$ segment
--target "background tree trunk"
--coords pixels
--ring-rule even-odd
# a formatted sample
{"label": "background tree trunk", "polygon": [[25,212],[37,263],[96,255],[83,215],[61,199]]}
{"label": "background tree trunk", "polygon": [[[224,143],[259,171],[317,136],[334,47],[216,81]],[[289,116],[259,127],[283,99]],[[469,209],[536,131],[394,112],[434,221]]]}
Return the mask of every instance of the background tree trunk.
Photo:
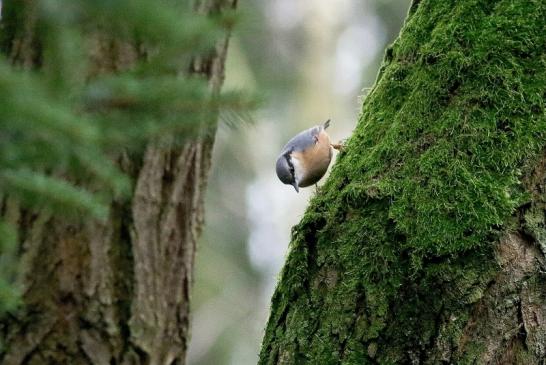
{"label": "background tree trunk", "polygon": [[450,1],[414,0],[400,37],[388,50],[375,85],[365,99],[359,122],[327,181],[314,198],[300,224],[294,227],[290,251],[275,293],[260,356],[260,364],[439,364],[543,364],[546,358],[546,280],[544,275],[546,244],[545,184],[546,172],[546,118],[545,111],[546,81],[545,2],[528,0],[464,0]]}
{"label": "background tree trunk", "polygon": [[[150,143],[142,156],[121,156],[120,166],[136,180],[131,201],[113,201],[109,221],[103,225],[92,221],[81,223],[69,222],[44,212],[21,211],[13,204],[5,208],[8,218],[18,226],[21,233],[21,259],[26,270],[23,274],[24,310],[2,323],[3,350],[1,357],[2,364],[184,364],[189,332],[189,302],[196,241],[203,219],[203,195],[209,170],[213,137],[210,133],[171,148]],[[4,20],[8,25],[7,55],[13,63],[29,68],[40,68],[41,48],[37,42],[33,1],[4,1]],[[130,68],[139,57],[136,46],[120,42],[107,36],[97,36],[89,50],[92,74],[116,72]],[[194,60],[190,72],[203,74],[209,79],[211,95],[218,94],[222,83],[228,40],[227,34],[208,57]],[[198,1],[197,11],[207,14],[235,7],[236,0]]]}

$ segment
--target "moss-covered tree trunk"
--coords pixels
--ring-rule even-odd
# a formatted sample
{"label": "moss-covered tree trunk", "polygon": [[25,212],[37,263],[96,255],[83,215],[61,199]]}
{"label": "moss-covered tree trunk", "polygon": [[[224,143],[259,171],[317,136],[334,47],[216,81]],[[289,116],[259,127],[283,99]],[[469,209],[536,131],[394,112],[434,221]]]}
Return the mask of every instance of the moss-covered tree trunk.
{"label": "moss-covered tree trunk", "polygon": [[546,359],[546,152],[546,3],[541,0],[414,0],[400,36],[388,50],[375,85],[365,99],[357,127],[333,169],[331,176],[314,198],[300,224],[294,227],[290,251],[274,296],[259,364],[543,364]]}
{"label": "moss-covered tree trunk", "polygon": [[[98,223],[91,220],[81,223],[48,214],[23,210],[8,200],[1,209],[9,221],[16,224],[20,230],[24,309],[1,323],[2,346],[0,360],[3,365],[84,364],[130,364],[163,365],[184,364],[189,336],[189,303],[196,239],[202,223],[203,195],[209,170],[213,136],[207,134],[171,148],[150,142],[143,154],[138,156],[123,155],[119,159],[120,167],[135,179],[135,187],[130,201],[113,201],[108,222]],[[40,68],[42,59],[35,18],[35,1],[3,1],[3,20],[7,34],[6,55],[14,64],[30,69]],[[114,39],[113,35],[99,34],[89,38],[89,77],[126,70],[140,58],[136,45]],[[189,69],[208,78],[212,96],[219,92],[223,79],[228,39],[227,34],[205,58],[195,59]],[[197,1],[196,10],[203,13],[215,13],[235,6],[236,0]]]}

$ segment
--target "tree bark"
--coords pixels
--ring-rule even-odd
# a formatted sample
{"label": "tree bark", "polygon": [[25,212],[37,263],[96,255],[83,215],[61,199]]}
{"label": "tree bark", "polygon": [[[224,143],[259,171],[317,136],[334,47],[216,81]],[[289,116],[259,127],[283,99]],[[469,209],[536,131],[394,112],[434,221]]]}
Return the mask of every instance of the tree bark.
{"label": "tree bark", "polygon": [[[113,201],[108,222],[70,222],[43,212],[21,211],[14,203],[6,207],[7,216],[18,226],[21,233],[21,251],[24,310],[1,323],[3,346],[0,359],[2,364],[184,364],[189,337],[189,304],[196,240],[203,222],[203,196],[211,161],[211,150],[215,139],[211,131],[175,147],[149,143],[142,156],[123,155],[120,159],[121,168],[136,179],[131,201]],[[13,63],[28,68],[40,68],[41,52],[35,33],[34,1],[5,1],[3,11],[9,39],[4,39],[4,50]],[[91,75],[117,72],[131,67],[139,57],[135,46],[104,36],[97,36],[90,51]],[[194,59],[189,72],[202,74],[208,78],[212,95],[218,94],[223,81],[228,39],[227,33],[208,57]],[[204,15],[236,7],[236,0],[202,0],[195,9]]]}
{"label": "tree bark", "polygon": [[546,93],[546,43],[544,39],[545,2],[528,0],[464,0],[450,1],[414,0],[399,38],[388,49],[376,83],[364,102],[358,124],[327,181],[312,200],[301,222],[293,230],[290,251],[273,298],[259,364],[543,364],[546,359],[546,281],[544,276],[546,244],[545,180],[546,176],[546,115],[544,105]]}

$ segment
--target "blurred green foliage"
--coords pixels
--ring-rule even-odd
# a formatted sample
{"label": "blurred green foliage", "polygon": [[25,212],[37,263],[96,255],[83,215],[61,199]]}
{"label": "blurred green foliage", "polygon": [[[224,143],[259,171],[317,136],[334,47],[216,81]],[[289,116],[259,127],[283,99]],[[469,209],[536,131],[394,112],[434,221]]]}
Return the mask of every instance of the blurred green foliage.
{"label": "blurred green foliage", "polygon": [[[127,198],[131,190],[131,180],[114,161],[123,152],[138,153],[149,139],[171,145],[212,128],[219,110],[226,110],[232,114],[245,108],[249,101],[237,93],[212,95],[206,77],[188,76],[192,59],[209,54],[214,45],[236,19],[232,12],[211,16],[197,15],[189,1],[153,0],[127,0],[107,1],[41,0],[22,2],[13,0],[3,2],[0,26],[0,96],[0,207],[4,216],[7,201],[15,201],[24,208],[45,209],[53,213],[107,219],[110,200]],[[0,220],[0,313],[13,308],[17,302],[17,237],[15,225]],[[21,39],[31,40],[32,64],[21,61]],[[121,66],[115,63],[121,56],[129,59]]]}

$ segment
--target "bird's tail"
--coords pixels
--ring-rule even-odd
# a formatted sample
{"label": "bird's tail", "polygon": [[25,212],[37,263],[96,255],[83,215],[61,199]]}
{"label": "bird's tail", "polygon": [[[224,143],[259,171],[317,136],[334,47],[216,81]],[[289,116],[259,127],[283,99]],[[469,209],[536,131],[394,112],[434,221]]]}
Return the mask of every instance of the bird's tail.
{"label": "bird's tail", "polygon": [[323,124],[323,128],[326,129],[329,127],[330,123],[331,120],[329,119]]}

